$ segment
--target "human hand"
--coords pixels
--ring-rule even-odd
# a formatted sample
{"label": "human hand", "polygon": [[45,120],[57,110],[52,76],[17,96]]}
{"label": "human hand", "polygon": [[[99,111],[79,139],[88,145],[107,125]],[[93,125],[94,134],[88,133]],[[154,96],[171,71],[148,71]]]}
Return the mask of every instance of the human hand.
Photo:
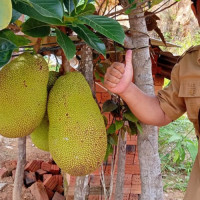
{"label": "human hand", "polygon": [[130,50],[129,49],[126,53],[125,60],[125,64],[117,62],[114,63],[108,68],[104,77],[104,84],[106,88],[110,91],[119,95],[121,95],[125,92],[126,92],[129,87],[132,83],[133,72],[132,59],[132,51]]}

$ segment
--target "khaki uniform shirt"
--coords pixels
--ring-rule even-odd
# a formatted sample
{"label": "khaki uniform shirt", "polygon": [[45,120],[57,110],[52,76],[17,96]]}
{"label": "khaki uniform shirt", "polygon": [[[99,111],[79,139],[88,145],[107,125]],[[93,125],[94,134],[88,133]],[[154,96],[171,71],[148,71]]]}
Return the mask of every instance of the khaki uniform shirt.
{"label": "khaki uniform shirt", "polygon": [[[159,98],[161,108],[170,119],[175,120],[187,111],[188,118],[194,125],[196,134],[199,138],[200,134],[199,125],[199,119],[198,119],[200,107],[200,46],[196,46],[189,49],[175,66],[172,71],[171,76],[171,82],[169,86],[165,89],[158,92],[158,100]],[[191,174],[190,179],[184,200],[200,200],[200,148],[198,148],[198,154],[193,167]]]}

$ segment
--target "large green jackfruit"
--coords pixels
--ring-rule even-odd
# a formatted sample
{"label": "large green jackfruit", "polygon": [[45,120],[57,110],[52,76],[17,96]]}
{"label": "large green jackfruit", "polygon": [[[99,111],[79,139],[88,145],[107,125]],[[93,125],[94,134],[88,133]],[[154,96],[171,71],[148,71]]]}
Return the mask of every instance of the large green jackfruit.
{"label": "large green jackfruit", "polygon": [[61,169],[71,175],[78,176],[89,174],[99,167],[103,161],[106,152],[107,144],[107,140],[106,131],[103,119],[98,106],[93,98],[89,85],[81,73],[77,72],[70,72],[63,76],[59,77],[52,89],[49,96],[48,109],[48,113],[50,125],[49,130],[49,150],[54,160]]}
{"label": "large green jackfruit", "polygon": [[[33,143],[36,147],[40,149],[45,151],[49,151],[48,136],[49,129],[49,125],[48,114],[46,113],[40,125],[35,129],[31,135],[30,134]],[[54,71],[50,71],[49,74],[49,78],[47,88],[47,89],[49,93],[51,89],[58,78],[59,77],[59,73]]]}
{"label": "large green jackfruit", "polygon": [[13,60],[8,64],[0,71],[0,134],[6,137],[14,138],[17,137],[23,137],[30,134],[41,122],[44,116],[46,110],[47,92],[47,85],[49,73],[47,64],[43,57],[39,55],[32,55],[28,53],[24,53]]}

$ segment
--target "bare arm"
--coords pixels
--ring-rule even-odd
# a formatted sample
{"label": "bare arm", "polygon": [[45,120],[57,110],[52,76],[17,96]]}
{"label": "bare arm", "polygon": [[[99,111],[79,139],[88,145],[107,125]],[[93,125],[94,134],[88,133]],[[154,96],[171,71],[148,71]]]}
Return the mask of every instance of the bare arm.
{"label": "bare arm", "polygon": [[126,64],[118,63],[113,63],[108,69],[105,76],[104,83],[105,87],[112,92],[118,94],[127,104],[135,116],[141,121],[146,124],[149,124],[158,126],[162,126],[167,124],[171,122],[172,120],[165,114],[161,108],[157,97],[155,96],[150,96],[142,92],[136,85],[132,83],[133,72],[132,61],[132,51],[128,50],[126,54]]}

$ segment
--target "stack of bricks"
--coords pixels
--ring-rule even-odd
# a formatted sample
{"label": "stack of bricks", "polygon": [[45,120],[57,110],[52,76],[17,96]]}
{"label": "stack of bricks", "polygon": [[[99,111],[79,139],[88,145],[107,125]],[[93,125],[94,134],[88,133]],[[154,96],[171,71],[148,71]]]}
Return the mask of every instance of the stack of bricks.
{"label": "stack of bricks", "polygon": [[[51,160],[49,162],[45,162],[40,160],[32,160],[25,165],[24,174],[24,183],[25,187],[30,188],[30,190],[32,194],[35,198],[37,200],[65,200],[64,193],[63,182],[63,178],[61,174],[60,175],[60,170],[58,166]],[[17,161],[6,161],[4,164],[3,168],[0,168],[0,179],[2,179],[7,176],[12,176],[14,180],[16,171]]]}

